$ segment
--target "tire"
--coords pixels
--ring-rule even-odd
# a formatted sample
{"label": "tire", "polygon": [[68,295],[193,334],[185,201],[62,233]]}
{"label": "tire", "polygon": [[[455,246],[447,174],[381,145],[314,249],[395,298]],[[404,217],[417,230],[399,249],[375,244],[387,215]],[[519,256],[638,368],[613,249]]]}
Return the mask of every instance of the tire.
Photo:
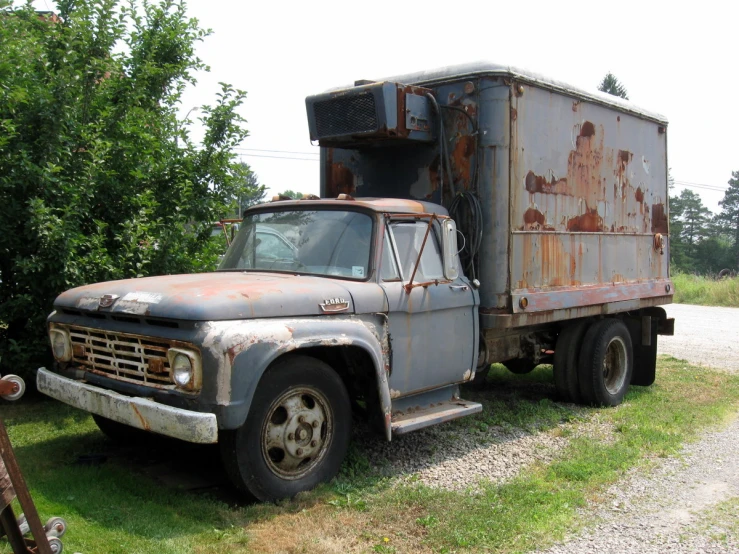
{"label": "tire", "polygon": [[334,477],[338,472],[347,450],[351,433],[351,408],[348,393],[340,377],[326,364],[314,358],[296,355],[282,359],[269,368],[262,378],[255,394],[245,423],[236,430],[221,432],[220,446],[223,464],[230,479],[237,488],[260,501],[273,501],[294,496]]}
{"label": "tire", "polygon": [[464,383],[463,382],[463,386],[473,390],[480,390],[484,389],[487,385],[487,379],[490,369],[490,363],[487,366],[477,370],[473,379]]}
{"label": "tire", "polygon": [[598,406],[616,406],[621,403],[630,383],[633,370],[633,351],[631,337],[625,324],[619,319],[603,319],[593,324],[588,330],[584,338],[579,363],[579,379],[581,396],[584,402]]}
{"label": "tire", "polygon": [[144,442],[150,441],[156,435],[152,433],[126,425],[96,414],[91,414],[93,419],[100,431],[110,439],[115,442],[122,445],[138,444]]}
{"label": "tire", "polygon": [[511,372],[515,374],[526,374],[531,372],[538,366],[532,360],[524,358],[517,358],[502,362],[505,367]]}
{"label": "tire", "polygon": [[559,334],[555,349],[553,364],[553,371],[556,390],[562,400],[576,403],[580,402],[580,390],[578,374],[578,362],[583,341],[589,322],[584,320],[567,325]]}

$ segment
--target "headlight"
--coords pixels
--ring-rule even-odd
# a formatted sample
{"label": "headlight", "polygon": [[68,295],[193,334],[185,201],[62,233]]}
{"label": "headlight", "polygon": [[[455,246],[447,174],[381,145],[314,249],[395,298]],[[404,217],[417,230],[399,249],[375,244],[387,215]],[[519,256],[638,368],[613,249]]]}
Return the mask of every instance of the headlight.
{"label": "headlight", "polygon": [[174,359],[174,364],[172,370],[172,379],[178,386],[183,387],[187,386],[191,382],[193,375],[192,363],[189,357],[183,354],[177,354]]}
{"label": "headlight", "polygon": [[173,382],[177,387],[189,390],[199,390],[201,383],[200,359],[196,352],[176,348],[172,348],[167,352],[171,370],[171,378]]}
{"label": "headlight", "polygon": [[52,328],[49,332],[50,340],[54,357],[57,360],[61,362],[69,362],[72,358],[72,345],[68,330],[57,328]]}

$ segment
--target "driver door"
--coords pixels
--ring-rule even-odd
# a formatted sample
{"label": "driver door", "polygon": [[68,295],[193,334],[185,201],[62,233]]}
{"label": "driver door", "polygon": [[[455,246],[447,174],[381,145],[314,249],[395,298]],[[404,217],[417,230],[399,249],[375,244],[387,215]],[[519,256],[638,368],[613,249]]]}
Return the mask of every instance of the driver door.
{"label": "driver door", "polygon": [[438,225],[433,225],[420,259],[419,254],[429,221],[414,219],[389,220],[386,226],[381,262],[380,283],[388,299],[389,310],[388,319],[392,357],[392,364],[389,382],[392,396],[404,396],[417,392],[467,380],[471,377],[478,340],[477,296],[468,280],[460,275],[451,282],[414,287],[407,293],[404,284],[408,283],[418,260],[418,267],[413,283],[425,283],[436,280],[444,282],[442,252],[438,234]]}

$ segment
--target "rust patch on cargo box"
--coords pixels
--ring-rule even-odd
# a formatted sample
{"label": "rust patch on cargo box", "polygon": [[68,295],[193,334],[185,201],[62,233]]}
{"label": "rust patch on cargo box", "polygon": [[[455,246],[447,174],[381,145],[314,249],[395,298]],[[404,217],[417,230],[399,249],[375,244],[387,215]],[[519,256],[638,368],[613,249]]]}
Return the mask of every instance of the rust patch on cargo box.
{"label": "rust patch on cargo box", "polygon": [[441,156],[437,155],[428,166],[429,172],[429,179],[431,187],[431,192],[426,196],[429,200],[433,195],[439,188],[439,183],[440,157]]}
{"label": "rust patch on cargo box", "polygon": [[564,286],[573,285],[577,283],[575,276],[577,265],[575,258],[572,254],[566,251],[562,242],[561,236],[553,235],[540,235],[539,250],[541,257],[540,268],[541,266],[541,283],[538,283],[534,286]]}
{"label": "rust patch on cargo box", "polygon": [[345,167],[342,162],[333,163],[333,158],[334,148],[327,148],[326,169],[325,173],[326,177],[326,196],[330,198],[334,198],[341,194],[352,194],[356,191],[355,176],[349,168]]}
{"label": "rust patch on cargo box", "polygon": [[594,205],[601,197],[602,186],[600,186],[601,168],[604,150],[604,133],[601,125],[597,133],[594,124],[586,120],[581,126],[575,140],[575,149],[570,152],[568,159],[568,170],[567,181],[569,194],[582,198],[590,205]]}
{"label": "rust patch on cargo box", "polygon": [[338,196],[338,194],[353,194],[356,188],[355,185],[354,174],[340,162],[331,165],[331,174],[330,179],[331,189],[336,192],[331,196]]}
{"label": "rust patch on cargo box", "polygon": [[668,228],[667,213],[666,215],[664,204],[660,203],[657,203],[651,206],[652,218],[652,223],[651,228],[652,232],[665,234],[668,233]]}
{"label": "rust patch on cargo box", "polygon": [[603,218],[598,214],[597,209],[598,208],[589,209],[586,213],[569,219],[567,223],[567,230],[573,232],[602,232],[604,229]]}
{"label": "rust patch on cargo box", "polygon": [[553,175],[551,180],[547,180],[545,177],[537,175],[532,171],[529,171],[526,176],[525,181],[525,188],[530,193],[537,193],[569,195],[566,178],[556,179]]}
{"label": "rust patch on cargo box", "polygon": [[595,128],[592,122],[586,121],[581,125],[580,137],[591,137],[595,135]]}
{"label": "rust patch on cargo box", "polygon": [[524,223],[522,230],[530,231],[534,230],[553,231],[555,230],[553,226],[547,224],[545,215],[536,208],[528,208],[523,217]]}
{"label": "rust patch on cargo box", "polygon": [[638,187],[635,192],[635,197],[636,201],[642,204],[644,200],[644,194],[640,187]]}
{"label": "rust patch on cargo box", "polygon": [[471,159],[475,152],[475,137],[469,135],[465,135],[458,138],[457,142],[451,154],[458,182],[461,182],[463,189],[470,189]]}

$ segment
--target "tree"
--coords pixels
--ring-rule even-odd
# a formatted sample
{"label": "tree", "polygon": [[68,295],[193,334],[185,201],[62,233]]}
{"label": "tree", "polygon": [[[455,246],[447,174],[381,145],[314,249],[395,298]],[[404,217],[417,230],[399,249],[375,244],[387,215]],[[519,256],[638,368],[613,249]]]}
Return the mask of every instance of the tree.
{"label": "tree", "polygon": [[706,227],[709,221],[710,211],[702,203],[700,196],[688,189],[682,189],[680,196],[680,205],[681,219],[683,223],[681,233],[687,248],[688,255],[692,257],[695,253],[695,245],[706,237],[707,231]]}
{"label": "tree", "polygon": [[710,220],[710,211],[702,203],[700,196],[688,189],[683,189],[678,197],[670,197],[671,243],[673,261],[678,268],[685,270],[694,270],[698,269],[695,262],[696,248],[701,241],[708,237],[708,227]]}
{"label": "tree", "polygon": [[627,100],[629,99],[628,94],[626,89],[612,73],[608,72],[599,85],[598,90]]}
{"label": "tree", "polygon": [[10,0],[0,0],[0,145],[0,370],[27,368],[43,359],[48,351],[44,321],[58,292],[90,282],[158,274],[195,271],[213,266],[218,253],[210,247],[210,224],[232,210],[233,200],[251,192],[248,168],[236,163],[233,149],[247,134],[237,110],[246,94],[224,83],[213,104],[200,107],[200,119],[206,131],[201,145],[197,146],[188,138],[187,123],[178,119],[180,100],[185,87],[195,83],[194,72],[207,68],[195,54],[195,45],[207,36],[194,19],[186,18],[184,4],[169,0],[139,4],[108,0],[58,0],[58,16],[39,16],[29,3],[16,9]]}
{"label": "tree", "polygon": [[732,178],[728,180],[729,187],[725,192],[724,198],[719,203],[723,210],[718,214],[717,219],[722,226],[725,233],[733,238],[733,245],[735,258],[736,268],[739,268],[739,170],[732,172]]}
{"label": "tree", "polygon": [[289,197],[289,198],[298,200],[304,197],[302,196],[305,196],[301,193],[292,191],[293,190],[287,190],[283,192],[278,195],[283,196]]}

